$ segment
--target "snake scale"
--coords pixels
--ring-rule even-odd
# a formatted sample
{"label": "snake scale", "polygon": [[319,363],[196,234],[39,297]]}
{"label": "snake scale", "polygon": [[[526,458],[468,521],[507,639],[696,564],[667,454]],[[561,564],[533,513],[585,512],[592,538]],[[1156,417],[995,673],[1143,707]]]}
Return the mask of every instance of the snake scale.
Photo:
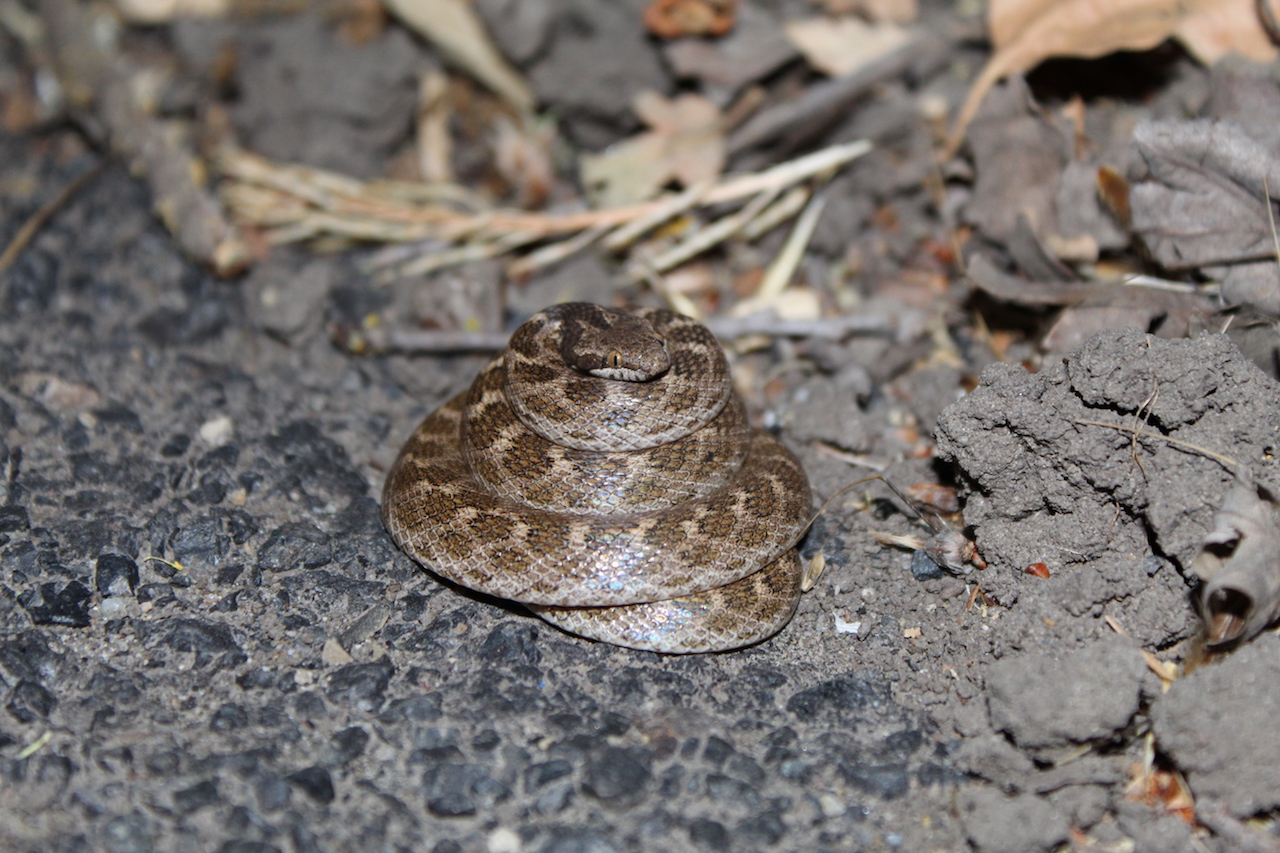
{"label": "snake scale", "polygon": [[745,646],[775,634],[790,620],[800,595],[801,565],[793,546],[811,514],[810,486],[798,461],[775,437],[748,424],[743,404],[733,389],[723,349],[704,325],[661,308],[617,311],[586,303],[566,303],[540,312],[515,331],[505,351],[489,362],[470,387],[425,419],[402,449],[384,484],[383,519],[398,546],[429,570],[469,589],[522,603],[548,622],[581,636],[632,648],[671,653],[708,652]]}

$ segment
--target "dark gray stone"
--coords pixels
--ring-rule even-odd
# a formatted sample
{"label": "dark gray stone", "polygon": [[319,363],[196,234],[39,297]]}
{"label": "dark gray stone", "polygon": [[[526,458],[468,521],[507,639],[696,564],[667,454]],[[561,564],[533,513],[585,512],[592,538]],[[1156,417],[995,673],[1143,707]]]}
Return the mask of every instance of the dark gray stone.
{"label": "dark gray stone", "polygon": [[558,828],[553,830],[546,842],[539,847],[537,853],[619,853],[620,848],[615,846],[600,830],[577,827],[573,828]]}
{"label": "dark gray stone", "polygon": [[103,824],[99,836],[108,853],[150,853],[154,848],[154,825],[144,814],[132,812],[128,814],[112,817]]}
{"label": "dark gray stone", "polygon": [[525,768],[524,773],[525,790],[529,792],[537,791],[546,785],[558,779],[564,778],[572,773],[574,767],[567,761],[560,758],[555,760],[533,764]]}
{"label": "dark gray stone", "polygon": [[329,767],[340,767],[360,756],[364,751],[370,739],[370,734],[361,726],[351,726],[336,733],[330,738],[323,755],[322,765]]}
{"label": "dark gray stone", "polygon": [[339,668],[330,675],[326,689],[326,694],[331,701],[343,704],[364,705],[375,709],[380,706],[394,670],[393,664],[385,657],[370,663],[349,664]]}
{"label": "dark gray stone", "polygon": [[841,719],[850,718],[858,712],[881,704],[892,703],[888,685],[880,678],[854,675],[828,680],[808,689],[796,693],[787,702],[787,710],[803,721],[812,721],[818,719]]}
{"label": "dark gray stone", "polygon": [[23,679],[17,683],[10,692],[5,703],[5,708],[8,713],[20,722],[27,723],[42,719],[47,719],[57,704],[57,700],[53,693],[37,682]]}
{"label": "dark gray stone", "polygon": [[440,718],[442,714],[438,697],[431,694],[421,694],[414,696],[396,699],[389,703],[379,716],[379,720],[385,723],[412,721],[417,722],[429,722]]}
{"label": "dark gray stone", "polygon": [[636,799],[642,796],[651,778],[651,751],[642,747],[622,747],[608,746],[601,750],[590,753],[583,783],[584,789],[598,799],[607,801]]}
{"label": "dark gray stone", "polygon": [[318,766],[312,766],[298,771],[286,777],[288,782],[298,788],[315,802],[323,805],[332,802],[335,797],[335,790],[330,772],[325,768]]}
{"label": "dark gray stone", "polygon": [[176,559],[185,565],[213,568],[218,568],[232,548],[230,537],[223,533],[221,521],[209,516],[203,516],[184,526],[180,530],[172,539],[171,544]]}
{"label": "dark gray stone", "polygon": [[216,782],[212,780],[206,780],[192,786],[176,791],[173,796],[174,808],[182,814],[190,814],[198,810],[212,805],[219,801],[220,797]]}
{"label": "dark gray stone", "polygon": [[88,627],[91,623],[92,594],[87,586],[79,581],[73,581],[61,587],[53,582],[40,584],[36,590],[29,590],[17,599],[27,611],[33,623],[40,625],[57,625],[79,628]]}
{"label": "dark gray stone", "polygon": [[189,618],[170,619],[158,626],[157,630],[163,631],[163,643],[175,651],[203,654],[213,654],[241,651],[228,625]]}
{"label": "dark gray stone", "polygon": [[234,731],[246,727],[249,723],[248,712],[241,706],[234,703],[223,703],[212,716],[210,722],[210,729],[217,732]]}
{"label": "dark gray stone", "polygon": [[107,553],[101,555],[97,558],[95,570],[95,587],[99,593],[105,596],[112,595],[129,595],[135,590],[139,582],[139,568],[134,560],[124,555]]}
{"label": "dark gray stone", "polygon": [[0,506],[0,533],[13,533],[29,529],[30,525],[28,513],[25,507],[13,505]]}
{"label": "dark gray stone", "polygon": [[536,666],[541,658],[536,642],[538,634],[537,621],[505,621],[492,630],[481,644],[480,653],[483,659],[496,665],[517,666]]}
{"label": "dark gray stone", "polygon": [[257,564],[262,570],[285,571],[301,568],[313,569],[328,564],[332,559],[329,537],[314,525],[307,522],[291,522],[274,529],[259,551]]}
{"label": "dark gray stone", "polygon": [[707,738],[702,755],[703,760],[717,767],[721,766],[733,752],[732,745],[718,736],[712,735]]}
{"label": "dark gray stone", "polygon": [[291,786],[285,779],[277,774],[271,773],[263,776],[257,781],[254,787],[255,797],[259,808],[264,811],[274,811],[284,807],[289,802],[291,793]]}
{"label": "dark gray stone", "polygon": [[690,822],[688,830],[690,839],[698,848],[716,851],[724,851],[729,849],[730,843],[729,831],[722,823],[708,818],[696,818]]}
{"label": "dark gray stone", "polygon": [[510,790],[500,782],[492,778],[483,766],[478,764],[446,762],[429,767],[423,774],[423,791],[427,801],[428,810],[441,817],[454,817],[475,814],[479,808],[490,808],[494,804],[510,796]]}

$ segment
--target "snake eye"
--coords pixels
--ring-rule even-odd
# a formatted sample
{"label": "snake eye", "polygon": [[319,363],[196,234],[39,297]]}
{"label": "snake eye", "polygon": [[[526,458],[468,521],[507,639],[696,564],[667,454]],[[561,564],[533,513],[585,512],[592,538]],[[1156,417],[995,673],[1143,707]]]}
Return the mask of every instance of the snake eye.
{"label": "snake eye", "polygon": [[609,368],[614,369],[620,368],[622,364],[622,358],[620,352],[616,351],[610,351],[607,357],[607,361]]}

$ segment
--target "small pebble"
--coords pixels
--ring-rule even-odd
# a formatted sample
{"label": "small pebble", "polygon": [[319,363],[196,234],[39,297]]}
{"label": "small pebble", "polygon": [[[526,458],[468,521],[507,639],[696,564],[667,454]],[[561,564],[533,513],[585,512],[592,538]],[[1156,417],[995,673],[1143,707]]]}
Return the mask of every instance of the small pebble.
{"label": "small pebble", "polygon": [[513,830],[503,827],[499,827],[490,833],[486,841],[488,853],[519,853],[522,847],[520,837]]}
{"label": "small pebble", "polygon": [[99,607],[99,611],[103,620],[110,620],[120,618],[124,616],[127,608],[127,599],[121,596],[112,596],[103,599]]}
{"label": "small pebble", "polygon": [[230,442],[234,437],[234,423],[228,416],[220,415],[207,421],[200,426],[198,433],[201,440],[206,444],[212,447],[220,447]]}
{"label": "small pebble", "polygon": [[846,621],[839,613],[833,614],[835,622],[835,627],[836,633],[845,634],[858,634],[862,625],[861,621]]}
{"label": "small pebble", "polygon": [[843,815],[846,811],[846,807],[843,801],[832,793],[824,793],[818,797],[819,806],[824,816],[828,818],[834,818]]}
{"label": "small pebble", "polygon": [[322,659],[326,664],[335,665],[344,665],[352,662],[353,658],[342,646],[337,640],[331,638],[326,640],[322,648],[321,655]]}

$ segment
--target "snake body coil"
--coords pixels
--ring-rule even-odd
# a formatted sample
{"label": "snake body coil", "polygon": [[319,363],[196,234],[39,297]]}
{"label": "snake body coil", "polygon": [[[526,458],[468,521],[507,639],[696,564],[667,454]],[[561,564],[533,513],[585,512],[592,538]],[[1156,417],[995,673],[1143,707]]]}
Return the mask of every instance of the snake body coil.
{"label": "snake body coil", "polygon": [[468,588],[525,604],[544,619],[573,633],[619,645],[669,653],[703,652],[740,647],[770,636],[788,622],[799,598],[801,569],[793,544],[811,512],[810,488],[798,461],[775,437],[748,425],[742,403],[732,388],[724,353],[709,331],[692,319],[664,310],[615,311],[584,303],[568,303],[537,314],[515,332],[506,350],[489,363],[470,387],[427,418],[406,443],[385,482],[382,517],[398,546],[431,571]]}

